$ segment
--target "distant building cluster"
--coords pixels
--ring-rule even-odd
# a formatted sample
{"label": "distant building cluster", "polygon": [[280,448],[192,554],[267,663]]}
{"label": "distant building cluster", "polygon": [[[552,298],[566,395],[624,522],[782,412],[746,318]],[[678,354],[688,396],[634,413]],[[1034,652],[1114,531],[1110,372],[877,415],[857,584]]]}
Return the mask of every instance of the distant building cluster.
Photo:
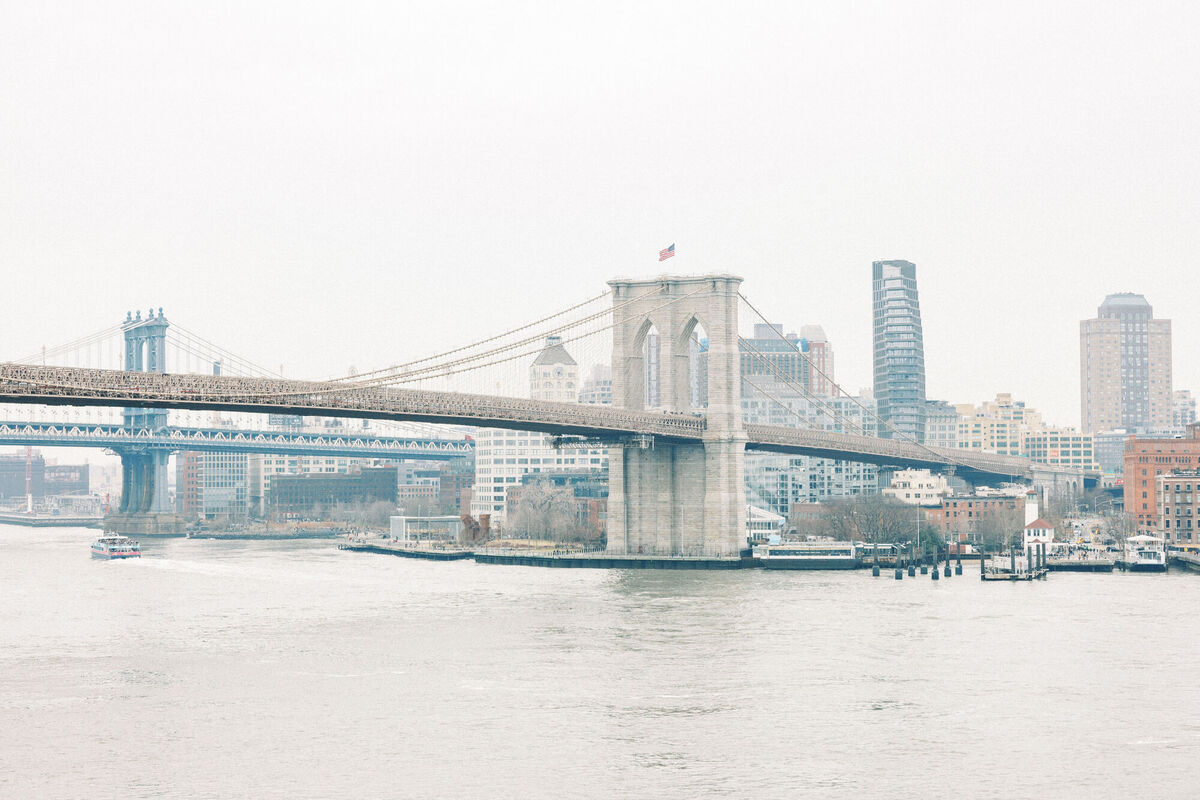
{"label": "distant building cluster", "polygon": [[84,495],[90,493],[90,468],[88,464],[78,465],[62,465],[47,461],[40,451],[34,450],[27,455],[23,452],[0,456],[0,501],[26,498],[27,492],[36,500],[51,496]]}

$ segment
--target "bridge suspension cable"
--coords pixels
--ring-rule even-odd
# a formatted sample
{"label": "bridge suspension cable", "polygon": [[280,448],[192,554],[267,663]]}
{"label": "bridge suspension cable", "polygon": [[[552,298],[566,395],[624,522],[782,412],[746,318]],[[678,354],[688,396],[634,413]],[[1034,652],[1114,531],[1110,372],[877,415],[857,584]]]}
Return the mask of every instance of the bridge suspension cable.
{"label": "bridge suspension cable", "polygon": [[[481,364],[470,364],[470,359],[465,359],[445,365],[436,365],[416,373],[398,376],[388,380],[387,385],[395,385],[420,381],[428,377],[441,377],[464,373],[539,354],[544,348],[540,345],[533,349]],[[562,340],[561,344],[564,345],[594,336],[614,328],[618,324],[614,321],[598,329]],[[701,288],[688,294],[673,298],[651,309],[649,313],[659,310],[679,301],[708,290]],[[539,341],[545,335],[539,335],[492,352],[500,353],[521,345]],[[468,364],[460,369],[450,370],[446,368],[458,364]],[[611,311],[611,309],[600,314],[593,315],[587,319],[594,320]],[[565,326],[555,331],[561,331],[573,326]],[[434,373],[430,376],[422,376],[427,372]]]}
{"label": "bridge suspension cable", "polygon": [[[898,429],[889,421],[882,418],[874,411],[848,392],[829,375],[818,367],[811,357],[790,340],[773,324],[761,312],[745,295],[739,292],[740,297],[755,315],[784,342],[804,359],[812,370],[829,382],[836,392],[850,399],[877,422],[881,430],[888,429],[900,439],[908,442],[932,454],[940,461],[946,461],[959,466],[970,468],[969,464],[945,453],[937,451]],[[847,419],[839,414],[842,420]]]}
{"label": "bridge suspension cable", "polygon": [[235,369],[240,369],[246,373],[246,377],[273,377],[280,376],[279,372],[259,365],[232,352],[214,343],[200,335],[177,324],[173,323],[168,330],[168,340],[175,336],[177,346],[188,348],[182,344],[185,340],[192,348],[198,348],[200,352],[192,351],[193,355],[204,357],[213,354],[221,357],[222,364],[228,364]]}
{"label": "bridge suspension cable", "polygon": [[123,325],[116,325],[84,336],[70,342],[60,344],[53,347],[44,349],[23,358],[15,360],[11,363],[28,364],[36,363],[44,358],[54,357],[67,353],[80,350],[102,341],[118,333],[123,329]]}
{"label": "bridge suspension cable", "polygon": [[[775,364],[746,339],[739,337],[739,344],[746,349],[756,358],[766,365],[778,379],[790,387],[797,389],[830,416],[844,425],[856,429],[860,435],[869,435],[864,427],[835,409],[801,383],[785,373]],[[773,401],[782,408],[803,422],[810,421],[791,407],[786,404],[747,376],[748,381],[752,387]]]}
{"label": "bridge suspension cable", "polygon": [[[610,289],[596,296],[547,316],[497,335],[433,355],[411,361],[350,376],[329,379],[334,381],[351,380],[360,380],[369,376],[406,369],[413,366],[449,356],[481,346],[534,327],[607,297],[612,293]],[[574,324],[580,324],[588,320],[586,318]],[[548,334],[544,333],[535,338],[539,338]],[[600,314],[611,312],[611,308]]]}
{"label": "bridge suspension cable", "polygon": [[[463,365],[458,369],[446,369],[446,364],[421,370],[418,375],[397,376],[360,383],[350,383],[327,381],[314,384],[310,383],[285,390],[268,391],[265,385],[262,390],[231,392],[222,393],[225,399],[260,398],[305,397],[340,394],[416,382],[434,377],[446,377],[537,355],[543,349],[539,347],[484,363]],[[704,286],[688,294],[672,298],[649,310],[653,312],[706,291]],[[562,345],[597,335],[616,326],[615,321],[601,328],[563,340]],[[46,386],[65,389],[78,387],[66,384],[45,383]],[[33,382],[26,379],[12,378],[20,382]],[[502,351],[513,348],[498,348]]]}

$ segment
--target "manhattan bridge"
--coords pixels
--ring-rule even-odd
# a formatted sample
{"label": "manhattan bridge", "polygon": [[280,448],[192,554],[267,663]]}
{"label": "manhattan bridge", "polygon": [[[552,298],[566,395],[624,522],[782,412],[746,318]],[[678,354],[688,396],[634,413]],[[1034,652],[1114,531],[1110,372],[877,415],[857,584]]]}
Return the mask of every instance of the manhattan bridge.
{"label": "manhattan bridge", "polygon": [[[747,451],[803,455],[901,468],[914,467],[951,472],[968,481],[1029,481],[1048,468],[1017,457],[933,447],[903,436],[879,418],[870,430],[780,368],[774,355],[761,352],[739,335],[739,311],[767,324],[767,320],[741,291],[742,278],[728,274],[609,280],[607,291],[511,329],[450,350],[363,373],[302,381],[274,375],[151,312],[147,317],[128,315],[124,323],[19,361],[0,363],[0,403],[121,409],[121,420],[106,424],[25,419],[0,421],[0,443],[107,447],[122,457],[124,514],[147,514],[166,510],[166,464],[172,451],[205,449],[271,453],[324,453],[400,459],[456,458],[470,453],[471,441],[454,425],[544,432],[562,447],[600,444],[609,449],[608,552],[736,557],[744,539],[746,508],[744,460]],[[556,336],[587,364],[611,368],[612,405],[529,399],[528,369],[548,336]],[[387,433],[324,434],[173,424],[167,411],[334,417],[385,421]],[[776,406],[785,424],[761,424],[744,420],[743,401],[747,391]],[[783,390],[803,394],[832,423],[815,428],[779,396]],[[760,381],[742,382],[742,358],[757,362]],[[702,372],[694,355],[697,340],[706,345]],[[647,385],[656,386],[654,402],[648,403]],[[653,357],[646,348],[651,336],[657,344]],[[851,397],[830,378],[836,394]]]}

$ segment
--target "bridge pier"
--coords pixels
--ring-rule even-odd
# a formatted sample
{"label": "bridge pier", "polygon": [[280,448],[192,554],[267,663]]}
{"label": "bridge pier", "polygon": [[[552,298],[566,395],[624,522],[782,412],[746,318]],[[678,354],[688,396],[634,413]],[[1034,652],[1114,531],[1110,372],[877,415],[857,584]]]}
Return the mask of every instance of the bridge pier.
{"label": "bridge pier", "polygon": [[166,450],[152,450],[144,452],[119,451],[122,465],[122,495],[119,513],[167,513],[171,511],[168,500],[168,461],[170,453]]}
{"label": "bridge pier", "polygon": [[[694,386],[707,371],[707,426],[701,443],[655,441],[647,446],[617,445],[609,450],[608,553],[626,555],[737,557],[745,544],[744,452],[747,438],[742,426],[737,319],[740,278],[724,274],[697,277],[664,277],[648,280],[613,280],[613,404],[619,408],[643,410],[646,404],[648,380],[654,383],[663,413],[693,413]],[[643,349],[651,332],[656,333],[659,354],[657,374],[647,375]],[[699,329],[707,336],[707,369],[696,374],[696,349],[691,340]]]}

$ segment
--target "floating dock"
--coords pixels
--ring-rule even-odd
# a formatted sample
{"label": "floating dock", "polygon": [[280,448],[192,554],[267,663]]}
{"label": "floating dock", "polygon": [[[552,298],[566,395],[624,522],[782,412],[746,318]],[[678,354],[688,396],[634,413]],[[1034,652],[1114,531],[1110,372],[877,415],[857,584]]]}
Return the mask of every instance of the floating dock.
{"label": "floating dock", "polygon": [[450,549],[427,549],[393,546],[381,543],[377,544],[348,542],[338,544],[338,550],[345,550],[376,553],[419,559],[439,561],[450,561],[471,559],[475,554],[472,550]]}
{"label": "floating dock", "polygon": [[1084,572],[1112,572],[1116,563],[1114,559],[1081,559],[1069,558],[1061,559],[1049,558],[1047,562],[1047,568],[1051,571]]}
{"label": "floating dock", "polygon": [[516,553],[475,552],[476,563],[533,566],[555,568],[655,569],[668,570],[733,570],[757,566],[752,558],[661,557],[641,555],[622,556],[577,554],[543,555]]}
{"label": "floating dock", "polygon": [[0,524],[20,525],[30,527],[77,527],[98,528],[102,527],[103,517],[36,514],[30,514],[10,512],[2,512],[0,516]]}

